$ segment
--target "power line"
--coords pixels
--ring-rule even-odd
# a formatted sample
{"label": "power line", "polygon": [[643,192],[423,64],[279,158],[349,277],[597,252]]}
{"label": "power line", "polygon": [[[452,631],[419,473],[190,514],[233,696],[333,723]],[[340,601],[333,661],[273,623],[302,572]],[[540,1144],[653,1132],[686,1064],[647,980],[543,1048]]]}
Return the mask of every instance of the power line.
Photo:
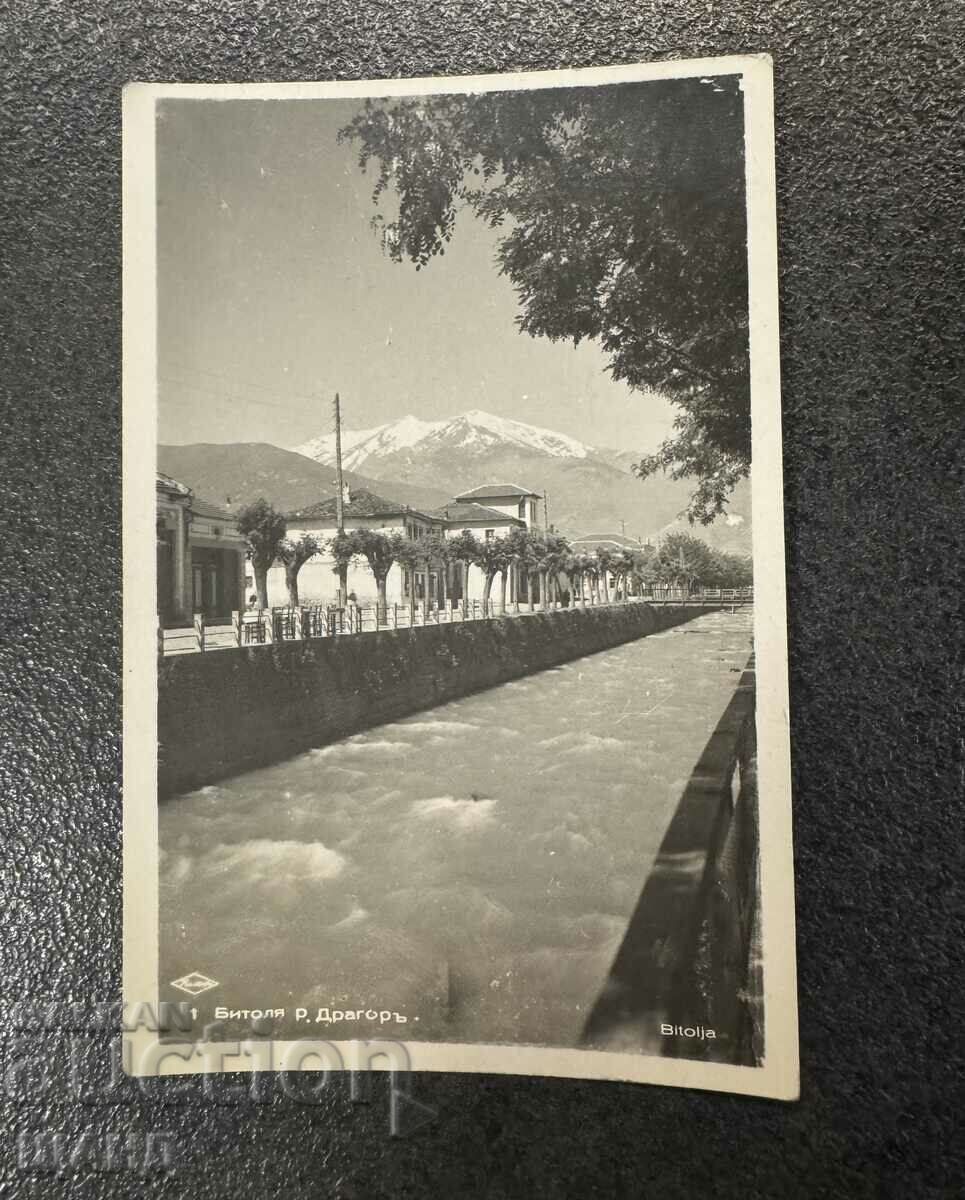
{"label": "power line", "polygon": [[[192,366],[172,360],[167,360],[167,365],[181,371],[199,375],[209,376],[215,379],[237,386],[251,388],[279,397],[285,395],[274,388],[270,388],[254,382],[241,380],[236,377]],[[287,395],[294,399],[314,400],[316,397],[295,393]]]}
{"label": "power line", "polygon": [[192,392],[197,392],[222,399],[236,406],[239,402],[258,407],[277,411],[278,403],[272,403],[266,400],[260,400],[248,397],[241,397],[216,389],[180,380],[173,380],[164,376],[159,376],[158,381],[167,385],[181,387]]}

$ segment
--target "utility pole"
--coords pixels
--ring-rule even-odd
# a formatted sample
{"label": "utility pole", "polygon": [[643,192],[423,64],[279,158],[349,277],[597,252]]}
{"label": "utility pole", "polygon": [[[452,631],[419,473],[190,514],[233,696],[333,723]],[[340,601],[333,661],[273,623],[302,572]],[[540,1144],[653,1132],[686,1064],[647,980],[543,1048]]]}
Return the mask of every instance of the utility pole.
{"label": "utility pole", "polygon": [[339,395],[336,391],[334,402],[335,451],[336,455],[336,509],[337,531],[344,532],[343,476],[341,446],[341,431],[340,400]]}
{"label": "utility pole", "polygon": [[[344,508],[343,477],[341,447],[341,422],[339,393],[335,393],[334,404],[335,447],[336,457],[336,512],[337,534],[340,536],[344,534]],[[339,608],[345,610],[347,603],[347,570],[340,564],[339,569]]]}
{"label": "utility pole", "polygon": [[622,534],[624,538],[626,535],[626,524],[625,519],[621,519],[621,524]]}

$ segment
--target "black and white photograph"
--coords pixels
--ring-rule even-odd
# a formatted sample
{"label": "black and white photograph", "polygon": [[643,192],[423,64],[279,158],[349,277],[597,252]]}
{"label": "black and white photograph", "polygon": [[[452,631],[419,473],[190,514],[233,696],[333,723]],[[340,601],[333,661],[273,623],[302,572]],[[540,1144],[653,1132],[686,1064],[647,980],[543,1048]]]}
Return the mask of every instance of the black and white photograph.
{"label": "black and white photograph", "polygon": [[396,1045],[414,1068],[634,1080],[795,1099],[798,1087],[788,730],[771,67],[761,56],[530,75],[306,85],[131,85],[125,96],[124,394],[125,1000],[188,1014],[184,1026],[134,1037],[132,1073],[347,1066],[352,1045]]}

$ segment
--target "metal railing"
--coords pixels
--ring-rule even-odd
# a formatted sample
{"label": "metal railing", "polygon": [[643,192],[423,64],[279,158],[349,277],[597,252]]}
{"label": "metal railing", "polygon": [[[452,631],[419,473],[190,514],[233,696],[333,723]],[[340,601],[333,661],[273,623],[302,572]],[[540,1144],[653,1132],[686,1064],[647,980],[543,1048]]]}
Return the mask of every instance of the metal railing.
{"label": "metal railing", "polygon": [[[158,628],[158,653],[164,656],[395,630],[510,617],[524,617],[533,613],[558,610],[564,606],[558,601],[545,606],[517,600],[506,604],[505,610],[496,600],[460,600],[443,604],[387,604],[381,612],[377,604],[338,606],[325,605],[281,606],[263,610],[232,612],[229,619],[207,619],[201,614],[195,614],[192,625],[178,628]],[[641,593],[618,598],[571,597],[567,607],[587,610],[639,603],[739,607],[753,602],[753,589],[702,589],[698,591],[669,587],[655,587]]]}

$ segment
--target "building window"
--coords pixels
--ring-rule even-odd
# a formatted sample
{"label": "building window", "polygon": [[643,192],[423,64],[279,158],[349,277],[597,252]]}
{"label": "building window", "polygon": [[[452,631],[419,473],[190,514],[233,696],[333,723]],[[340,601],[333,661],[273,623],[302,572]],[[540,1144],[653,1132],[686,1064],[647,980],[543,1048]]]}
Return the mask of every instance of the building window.
{"label": "building window", "polygon": [[495,529],[486,529],[484,534],[486,542],[491,542],[495,537]]}

